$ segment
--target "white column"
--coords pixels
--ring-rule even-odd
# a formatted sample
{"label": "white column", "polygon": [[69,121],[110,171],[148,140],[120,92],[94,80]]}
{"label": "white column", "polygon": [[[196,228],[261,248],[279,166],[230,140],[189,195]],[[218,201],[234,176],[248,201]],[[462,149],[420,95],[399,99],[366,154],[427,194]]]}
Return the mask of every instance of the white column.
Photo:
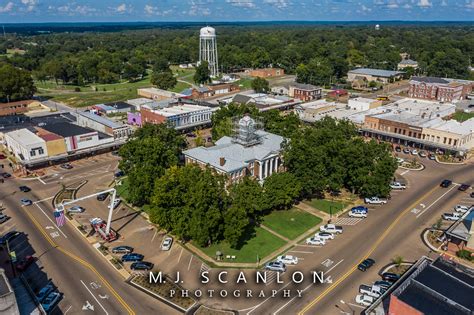
{"label": "white column", "polygon": [[269,161],[267,160],[265,160],[265,178],[268,177],[269,165]]}
{"label": "white column", "polygon": [[272,159],[274,158],[270,159],[270,165],[269,174],[270,176],[273,172],[274,164],[274,159]]}
{"label": "white column", "polygon": [[263,166],[261,161],[258,161],[259,165],[259,180],[262,180],[263,178],[263,173],[262,175],[263,170]]}
{"label": "white column", "polygon": [[278,165],[279,159],[278,155],[275,159],[275,172],[278,172]]}

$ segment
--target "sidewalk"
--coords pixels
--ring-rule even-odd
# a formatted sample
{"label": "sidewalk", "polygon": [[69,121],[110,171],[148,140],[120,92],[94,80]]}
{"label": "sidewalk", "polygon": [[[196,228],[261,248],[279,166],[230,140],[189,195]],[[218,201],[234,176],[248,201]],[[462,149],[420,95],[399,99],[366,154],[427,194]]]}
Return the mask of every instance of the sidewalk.
{"label": "sidewalk", "polygon": [[324,220],[328,220],[330,219],[330,215],[327,213],[323,211],[317,209],[303,202],[301,202],[294,206],[299,209],[307,212],[322,218],[324,222]]}

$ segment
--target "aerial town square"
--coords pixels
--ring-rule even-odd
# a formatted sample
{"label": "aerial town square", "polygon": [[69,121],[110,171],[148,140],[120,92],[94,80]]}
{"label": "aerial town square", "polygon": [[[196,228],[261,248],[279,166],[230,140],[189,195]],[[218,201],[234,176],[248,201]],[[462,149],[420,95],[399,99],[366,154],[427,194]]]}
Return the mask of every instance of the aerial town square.
{"label": "aerial town square", "polygon": [[470,0],[119,0],[90,1],[0,0],[0,314],[58,314],[321,315],[473,315],[474,309],[474,1]]}

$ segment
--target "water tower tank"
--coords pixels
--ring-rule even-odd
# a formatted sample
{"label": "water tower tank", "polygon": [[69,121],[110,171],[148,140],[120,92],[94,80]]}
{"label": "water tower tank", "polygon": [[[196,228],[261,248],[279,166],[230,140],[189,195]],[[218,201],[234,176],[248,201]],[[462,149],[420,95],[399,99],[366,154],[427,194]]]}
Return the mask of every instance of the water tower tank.
{"label": "water tower tank", "polygon": [[217,52],[216,33],[215,29],[211,27],[207,26],[200,29],[200,45],[199,64],[206,60],[208,63],[211,77],[217,77],[219,73],[218,70],[218,57]]}

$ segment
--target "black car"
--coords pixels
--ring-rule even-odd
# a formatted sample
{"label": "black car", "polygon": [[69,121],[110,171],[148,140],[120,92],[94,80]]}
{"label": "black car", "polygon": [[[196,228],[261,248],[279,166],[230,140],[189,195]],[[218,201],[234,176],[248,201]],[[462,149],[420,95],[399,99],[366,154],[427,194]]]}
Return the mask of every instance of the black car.
{"label": "black car", "polygon": [[367,258],[358,265],[358,269],[364,272],[368,269],[375,264],[375,260],[371,259],[372,258]]}
{"label": "black car", "polygon": [[133,248],[129,246],[117,246],[112,249],[112,253],[122,253],[126,254],[131,253],[133,252]]}
{"label": "black car", "polygon": [[12,175],[6,172],[5,172],[1,174],[3,178],[10,178],[11,176]]}
{"label": "black car", "polygon": [[153,268],[154,264],[150,262],[142,261],[140,262],[136,262],[131,264],[130,269],[133,270],[150,270]]}
{"label": "black car", "polygon": [[378,286],[385,290],[387,290],[391,285],[392,287],[392,283],[387,281],[379,280],[377,281],[375,281],[374,284],[376,286]]}
{"label": "black car", "polygon": [[410,149],[406,148],[404,148],[403,151],[403,153],[408,154],[410,153]]}
{"label": "black car", "polygon": [[21,186],[19,187],[20,191],[24,192],[28,192],[32,190],[27,186]]}
{"label": "black car", "polygon": [[8,242],[6,241],[10,241],[21,234],[20,232],[16,231],[11,231],[7,233],[0,238],[0,245],[4,245]]}
{"label": "black car", "polygon": [[395,146],[395,151],[397,152],[401,152],[401,150],[402,152],[401,147],[397,146],[396,148]]}
{"label": "black car", "polygon": [[460,191],[465,191],[470,188],[470,185],[466,184],[462,184],[458,189]]}
{"label": "black car", "polygon": [[98,201],[103,201],[108,197],[108,193],[104,193],[97,195],[97,197],[96,197]]}
{"label": "black car", "polygon": [[471,192],[470,197],[473,198],[474,198],[474,192]]}
{"label": "black car", "polygon": [[114,175],[116,178],[124,176],[125,174],[122,170],[118,170]]}
{"label": "black car", "polygon": [[441,187],[446,188],[450,186],[451,186],[452,182],[453,181],[449,180],[446,179],[442,181],[440,185]]}
{"label": "black car", "polygon": [[60,167],[64,169],[71,169],[74,167],[69,163],[63,163],[65,164],[61,164]]}
{"label": "black car", "polygon": [[400,277],[400,275],[393,273],[386,272],[381,275],[382,279],[389,282],[396,282]]}

